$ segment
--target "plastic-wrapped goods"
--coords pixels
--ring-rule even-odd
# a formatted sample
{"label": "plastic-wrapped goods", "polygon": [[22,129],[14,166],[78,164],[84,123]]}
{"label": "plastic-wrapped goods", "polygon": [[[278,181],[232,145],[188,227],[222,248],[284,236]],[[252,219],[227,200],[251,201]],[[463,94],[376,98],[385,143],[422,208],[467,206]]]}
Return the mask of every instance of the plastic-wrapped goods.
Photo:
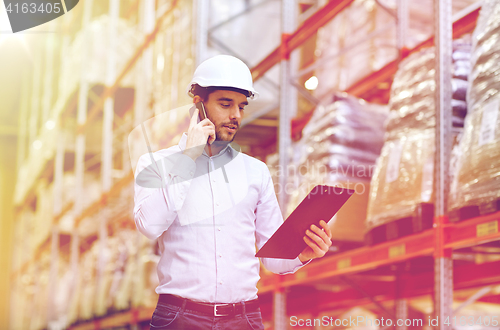
{"label": "plastic-wrapped goods", "polygon": [[[413,54],[401,62],[392,86],[389,104],[391,109],[387,123],[386,141],[374,175],[372,179],[367,221],[367,231],[385,224],[405,218],[414,217],[419,210],[419,206],[426,203],[434,204],[433,184],[435,132],[435,48],[429,48]],[[466,80],[470,67],[464,63],[470,58],[471,44],[467,37],[453,42],[452,59],[455,67],[453,72],[452,85],[453,90],[452,109],[453,132],[455,142],[462,128],[467,111],[466,92],[468,84]]]}
{"label": "plastic-wrapped goods", "polygon": [[31,263],[20,276],[20,280],[18,282],[18,294],[14,298],[19,309],[15,310],[11,309],[12,313],[12,329],[29,329],[34,328],[32,315],[36,312],[37,305],[36,307],[35,302],[37,291],[37,286],[36,282],[37,278],[37,269],[34,263]]}
{"label": "plastic-wrapped goods", "polygon": [[[423,129],[435,127],[435,48],[431,47],[411,55],[400,63],[391,88],[390,105],[390,118],[387,123],[387,132],[396,132],[410,127],[414,129]],[[470,66],[466,64],[470,57],[471,45],[467,38],[454,41],[452,58],[454,67],[452,82],[453,97],[452,102],[453,114],[453,127],[463,127],[463,122],[467,109],[466,105],[467,77],[470,71]]]}
{"label": "plastic-wrapped goods", "polygon": [[50,266],[50,249],[45,249],[41,254],[37,260],[34,267],[34,292],[32,304],[33,309],[29,316],[30,318],[30,328],[35,329],[41,329],[45,327],[47,323],[47,312],[49,309],[49,288]]}
{"label": "plastic-wrapped goods", "polygon": [[[97,281],[97,289],[95,293],[95,305],[94,314],[97,316],[102,316],[106,314],[109,308],[112,308],[107,303],[113,278],[113,274],[115,270],[118,251],[118,244],[116,236],[111,236],[106,239],[106,245],[104,250],[99,251],[98,264],[102,260],[104,267],[101,273],[101,279]],[[101,244],[97,244],[99,250]]]}
{"label": "plastic-wrapped goods", "polygon": [[94,243],[90,249],[82,256],[82,260],[79,269],[80,269],[79,278],[80,291],[79,298],[80,298],[79,305],[78,320],[88,320],[94,318],[95,304],[95,297],[97,286],[97,267],[96,269],[98,252],[98,244]]}
{"label": "plastic-wrapped goods", "polygon": [[379,159],[371,182],[370,201],[368,208],[367,231],[384,223],[411,215],[419,203],[427,203],[433,201],[434,141],[434,128],[424,130],[414,129],[405,131],[396,138],[386,141]]}
{"label": "plastic-wrapped goods", "polygon": [[71,297],[73,293],[74,275],[69,263],[69,254],[63,255],[60,254],[58,262],[59,268],[59,273],[55,290],[55,294],[51,298],[53,306],[52,311],[52,315],[49,328],[56,329],[62,329],[67,328],[69,311],[71,304]]}
{"label": "plastic-wrapped goods", "polygon": [[356,179],[369,180],[369,176],[364,173],[360,175],[359,169],[374,164],[382,146],[384,133],[383,125],[387,115],[387,108],[377,105],[370,104],[350,96],[344,95],[335,97],[334,102],[327,106],[319,106],[315,111],[310,121],[303,130],[303,137],[300,142],[299,147],[298,160],[301,176],[306,177],[314,174],[308,169],[320,169],[320,176],[332,176]]}
{"label": "plastic-wrapped goods", "polygon": [[110,275],[109,291],[107,289],[106,300],[106,305],[108,312],[111,310],[116,310],[127,309],[129,306],[129,301],[127,296],[121,305],[124,306],[120,308],[115,304],[117,303],[116,298],[119,288],[123,281],[125,268],[128,261],[133,258],[130,254],[130,249],[128,245],[132,245],[132,242],[126,239],[128,235],[128,229],[117,233],[113,236],[114,240],[110,246],[113,250],[113,259],[109,261],[113,263],[114,265]]}
{"label": "plastic-wrapped goods", "polygon": [[473,37],[473,50],[471,59],[472,69],[470,77],[470,87],[468,91],[468,103],[469,113],[466,118],[464,131],[458,152],[457,171],[452,182],[449,201],[451,211],[468,206],[479,206],[480,212],[489,212],[481,206],[500,199],[500,92],[500,5],[498,1],[487,0],[483,2],[481,11]]}
{"label": "plastic-wrapped goods", "polygon": [[[349,86],[363,78],[369,73],[378,70],[387,63],[388,59],[394,58],[396,54],[394,47],[396,43],[395,29],[389,25],[393,18],[387,11],[377,10],[377,6],[374,2],[366,1],[353,1],[348,7],[341,11],[330,21],[318,30],[314,54],[316,63],[322,63],[321,69],[315,71],[320,83],[314,92],[316,96],[330,94],[332,90],[344,90]],[[412,28],[407,40],[410,46],[424,40],[426,34],[421,34],[422,28],[420,25],[418,31]],[[384,31],[384,33],[373,33],[373,31]],[[409,6],[417,5],[410,1]],[[425,29],[433,28],[425,26]]]}
{"label": "plastic-wrapped goods", "polygon": [[42,179],[37,183],[36,190],[36,207],[34,221],[34,228],[33,235],[31,236],[35,246],[38,246],[48,238],[51,233],[53,214],[53,185],[48,185],[46,179]]}
{"label": "plastic-wrapped goods", "polygon": [[18,243],[15,249],[13,249],[12,264],[12,269],[19,270],[22,266],[27,264],[31,260],[35,250],[34,242],[26,238],[31,236],[34,230],[33,221],[35,217],[36,212],[33,212],[31,208],[24,208],[17,216],[15,229],[15,233],[14,240]]}
{"label": "plastic-wrapped goods", "polygon": [[[121,310],[128,309],[130,306],[134,289],[133,283],[134,277],[137,271],[138,253],[138,248],[135,243],[138,241],[137,232],[134,237],[131,236],[129,240],[127,240],[125,244],[127,249],[128,256],[124,263],[119,265],[119,273],[116,277],[120,277],[116,287],[116,292],[114,287],[111,288],[110,297],[113,301],[114,310]],[[117,282],[118,279],[114,278]]]}
{"label": "plastic-wrapped goods", "polygon": [[[68,293],[59,292],[56,301],[60,311],[64,313],[65,317],[58,317],[69,324],[94,318],[118,311],[130,309],[132,307],[155,307],[158,298],[155,289],[159,283],[156,268],[159,258],[155,253],[155,243],[149,240],[134,229],[119,229],[107,238],[104,250],[102,249],[98,238],[92,241],[90,248],[81,255],[78,267],[78,276],[67,283]],[[99,282],[99,255],[104,255],[104,269]],[[65,279],[67,274],[61,274],[61,279]],[[63,303],[67,305],[67,308],[62,308]],[[72,275],[71,270],[67,273]]]}
{"label": "plastic-wrapped goods", "polygon": [[344,94],[334,96],[334,102],[326,106],[319,106],[304,129],[302,138],[294,147],[293,163],[288,170],[289,178],[285,191],[289,196],[286,213],[290,214],[315,185],[320,184],[333,185],[353,189],[356,193],[345,206],[346,212],[340,213],[330,221],[330,226],[334,235],[333,239],[340,241],[363,241],[363,232],[362,228],[366,214],[369,186],[369,181],[373,172],[375,163],[383,144],[384,134],[384,123],[387,117],[387,107],[367,103],[354,97]]}
{"label": "plastic-wrapped goods", "polygon": [[132,306],[136,307],[140,306],[147,307],[153,307],[156,305],[158,297],[155,290],[159,283],[157,271],[157,264],[159,260],[159,256],[155,254],[155,247],[156,243],[151,241],[141,234],[137,240],[138,256],[136,270],[132,279],[133,285]]}
{"label": "plastic-wrapped goods", "polygon": [[[302,140],[310,147],[314,147],[319,143],[326,141],[330,141],[334,144],[350,147],[378,154],[382,146],[384,130],[382,128],[387,116],[387,111],[386,107],[381,106],[369,103],[346,94],[335,95],[332,103],[326,106],[319,106],[314,112],[308,124],[304,127]],[[309,154],[303,154],[302,159],[308,158]]]}
{"label": "plastic-wrapped goods", "polygon": [[[118,251],[115,263],[115,269],[113,273],[113,277],[108,296],[108,304],[114,310],[122,310],[130,308],[133,296],[137,293],[138,289],[136,283],[139,277],[138,272],[138,263],[142,262],[145,257],[139,253],[143,251],[140,246],[142,240],[140,234],[135,230],[122,230],[115,234],[118,244]],[[149,250],[153,250],[151,242],[147,241],[151,246]],[[154,294],[154,287],[152,291]]]}

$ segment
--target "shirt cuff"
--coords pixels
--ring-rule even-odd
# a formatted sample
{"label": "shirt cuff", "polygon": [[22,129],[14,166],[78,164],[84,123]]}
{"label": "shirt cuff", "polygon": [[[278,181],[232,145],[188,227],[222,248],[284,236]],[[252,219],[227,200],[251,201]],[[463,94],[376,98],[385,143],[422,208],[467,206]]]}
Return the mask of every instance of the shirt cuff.
{"label": "shirt cuff", "polygon": [[304,263],[301,261],[300,260],[298,256],[297,259],[301,266],[304,266],[308,264],[313,260],[311,259],[310,259]]}
{"label": "shirt cuff", "polygon": [[307,263],[302,263],[299,258],[298,256],[297,258],[292,261],[293,263],[293,268],[292,273],[294,273],[301,268],[308,264],[312,259],[306,262]]}

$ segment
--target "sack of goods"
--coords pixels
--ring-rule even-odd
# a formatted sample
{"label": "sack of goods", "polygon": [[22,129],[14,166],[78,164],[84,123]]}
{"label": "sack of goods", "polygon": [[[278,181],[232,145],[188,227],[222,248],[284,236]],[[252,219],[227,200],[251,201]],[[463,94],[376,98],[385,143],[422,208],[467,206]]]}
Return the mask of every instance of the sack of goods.
{"label": "sack of goods", "polygon": [[334,96],[333,103],[316,108],[308,124],[304,127],[302,139],[297,143],[293,157],[298,166],[296,171],[290,175],[294,188],[290,195],[287,211],[289,215],[316,184],[323,184],[351,189],[357,192],[329,224],[335,234],[334,240],[351,241],[363,241],[363,228],[366,212],[370,180],[375,167],[375,163],[383,144],[384,134],[384,123],[387,118],[388,110],[386,106],[371,104],[346,94]]}
{"label": "sack of goods", "polygon": [[[435,131],[435,48],[429,48],[413,54],[401,62],[392,84],[389,104],[390,112],[386,127],[385,142],[372,179],[366,227],[368,244],[395,238],[428,228],[432,225],[434,195],[433,186]],[[453,91],[452,110],[454,142],[462,129],[467,110],[466,93],[468,84],[467,79],[470,69],[469,63],[471,47],[470,42],[466,39],[453,41],[453,74],[452,85]],[[375,231],[377,237],[372,237]]]}
{"label": "sack of goods", "polygon": [[452,175],[452,183],[450,188],[449,207],[452,221],[492,212],[499,210],[500,188],[500,92],[500,29],[500,1],[484,1],[473,36],[473,47],[471,59],[472,71],[470,77],[470,83],[467,100],[469,112],[466,118],[463,136],[458,149],[455,171]]}

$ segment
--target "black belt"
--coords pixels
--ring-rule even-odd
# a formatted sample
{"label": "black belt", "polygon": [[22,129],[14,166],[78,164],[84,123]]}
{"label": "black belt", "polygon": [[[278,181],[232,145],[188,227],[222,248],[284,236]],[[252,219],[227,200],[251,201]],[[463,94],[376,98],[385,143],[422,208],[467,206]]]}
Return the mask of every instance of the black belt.
{"label": "black belt", "polygon": [[195,311],[212,316],[233,316],[239,314],[254,312],[259,310],[259,303],[258,299],[238,303],[230,304],[201,303],[169,294],[160,294],[159,298],[159,302],[162,303],[174,305],[182,308],[185,302],[185,309]]}

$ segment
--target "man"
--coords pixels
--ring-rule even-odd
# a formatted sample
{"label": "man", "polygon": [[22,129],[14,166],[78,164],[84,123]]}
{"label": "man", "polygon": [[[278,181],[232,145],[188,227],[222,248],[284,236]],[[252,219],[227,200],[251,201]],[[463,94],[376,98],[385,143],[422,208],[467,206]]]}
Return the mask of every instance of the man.
{"label": "man", "polygon": [[[188,131],[182,137],[178,145],[140,158],[136,172],[134,217],[138,229],[149,238],[158,240],[161,253],[158,269],[160,283],[156,290],[160,297],[151,322],[151,329],[263,329],[256,288],[259,277],[259,262],[255,255],[255,246],[260,249],[283,222],[268,168],[263,162],[237,151],[230,145],[239,129],[245,106],[256,96],[250,71],[243,62],[233,56],[221,55],[209,59],[199,65],[188,88],[188,94],[193,97],[193,103],[202,102],[207,118],[200,121],[197,107],[193,112]],[[305,233],[304,240],[308,246],[295,260],[261,259],[266,268],[280,274],[294,272],[310,260],[324,255],[331,244],[331,233],[326,223],[321,221],[322,230],[314,225]],[[161,188],[149,188],[138,180],[139,176],[148,177],[161,182]]]}

